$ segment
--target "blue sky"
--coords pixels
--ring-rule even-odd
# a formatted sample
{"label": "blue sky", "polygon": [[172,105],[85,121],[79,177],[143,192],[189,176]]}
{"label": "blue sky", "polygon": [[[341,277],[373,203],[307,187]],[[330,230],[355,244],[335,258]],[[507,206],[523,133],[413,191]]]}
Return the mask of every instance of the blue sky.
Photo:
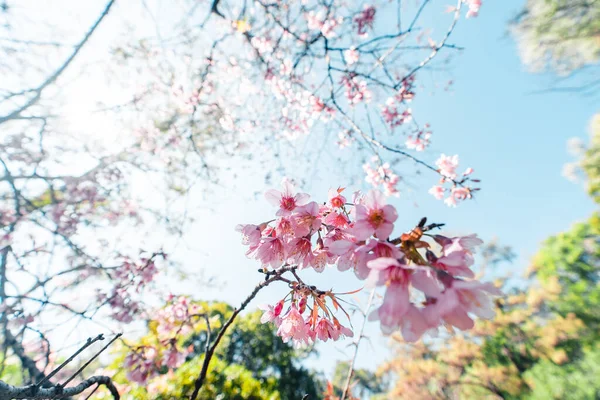
{"label": "blue sky", "polygon": [[[430,221],[445,222],[452,233],[478,233],[486,242],[497,236],[501,244],[512,246],[519,256],[514,265],[504,267],[498,274],[519,277],[541,242],[550,235],[569,228],[573,222],[584,219],[595,209],[582,188],[561,177],[562,165],[571,160],[566,150],[566,140],[574,136],[587,139],[587,126],[592,115],[600,109],[596,99],[561,93],[531,94],[531,92],[548,87],[552,80],[550,76],[529,74],[520,62],[514,41],[506,34],[507,23],[516,12],[521,2],[500,2],[486,1],[479,18],[461,21],[451,41],[465,47],[465,51],[453,61],[449,76],[455,81],[451,91],[435,90],[433,94],[421,93],[413,109],[418,120],[432,123],[434,133],[432,146],[425,157],[432,161],[442,152],[461,155],[461,166],[474,166],[478,178],[482,179],[482,189],[472,201],[465,202],[456,209],[449,208],[425,192],[437,179],[428,173],[412,180],[417,185],[415,191],[394,201],[400,212],[399,229],[411,228],[422,216],[428,216]],[[199,223],[193,226],[186,242],[192,250],[183,257],[184,264],[193,268],[202,267],[207,276],[215,276],[223,285],[213,289],[203,289],[200,294],[184,284],[177,287],[185,291],[238,304],[259,279],[256,272],[257,264],[244,258],[238,235],[233,230],[234,224],[258,222],[270,219],[274,210],[262,197],[248,198],[248,189],[263,186],[262,178],[253,171],[239,171],[241,183],[233,196],[229,191],[215,191],[209,206],[197,215]],[[380,336],[376,324],[370,323],[366,331],[371,341],[362,345],[357,365],[371,368],[389,356],[388,339]],[[324,289],[334,286],[338,291],[359,288],[361,284],[350,274],[340,274],[333,270],[320,275],[308,274],[310,280]],[[322,357],[308,364],[330,373],[336,359],[346,359],[351,352],[347,342],[331,347],[321,347]],[[324,172],[305,189],[315,198],[324,196],[329,186],[350,185],[357,182],[338,182]],[[278,300],[285,288],[275,288],[261,294],[254,305]],[[432,32],[439,37],[447,25],[448,16],[440,12],[427,15],[440,30]],[[231,226],[231,231],[223,230],[218,237],[206,231],[206,225]],[[326,160],[322,171],[328,171]]]}

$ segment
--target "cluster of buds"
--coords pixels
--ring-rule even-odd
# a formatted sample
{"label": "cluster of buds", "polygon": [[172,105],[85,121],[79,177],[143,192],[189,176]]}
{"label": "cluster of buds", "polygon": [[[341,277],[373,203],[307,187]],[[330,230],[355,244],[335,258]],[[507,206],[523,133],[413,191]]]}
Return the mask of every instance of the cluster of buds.
{"label": "cluster of buds", "polygon": [[312,343],[317,340],[326,341],[331,340],[336,341],[342,338],[354,336],[352,330],[341,324],[327,304],[329,299],[335,310],[343,309],[336,298],[336,294],[329,291],[322,291],[313,286],[308,286],[296,275],[297,281],[289,281],[291,290],[282,300],[273,305],[264,305],[260,307],[265,311],[261,319],[262,323],[273,322],[277,327],[277,333],[286,344],[290,339],[295,346]]}
{"label": "cluster of buds", "polygon": [[[355,193],[350,203],[343,194],[344,189],[330,190],[328,200],[322,203],[310,202],[307,194],[297,193],[289,181],[283,180],[283,191],[269,190],[265,197],[277,207],[276,219],[259,225],[239,225],[237,229],[243,234],[243,243],[249,247],[247,255],[259,261],[268,277],[274,274],[289,285],[291,292],[282,300],[265,308],[263,322],[274,322],[278,327],[278,334],[283,340],[301,344],[316,340],[338,339],[352,334],[349,329],[341,325],[325,302],[331,301],[335,310],[341,309],[336,294],[306,285],[296,273],[308,267],[320,272],[328,265],[336,266],[339,271],[352,269],[360,280],[365,280],[365,287],[385,287],[384,303],[368,317],[372,320],[378,320],[385,335],[401,329],[405,339],[412,342],[428,331],[435,330],[444,325],[466,330],[473,326],[471,315],[487,318],[493,316],[493,303],[488,295],[500,295],[499,291],[492,285],[473,280],[474,249],[483,242],[474,235],[452,238],[428,233],[443,224],[427,224],[425,219],[413,230],[395,239],[391,238],[398,215],[394,206],[386,203],[385,195],[375,190],[365,195]],[[289,270],[295,275],[293,280],[286,279],[280,274]],[[434,244],[441,248],[441,253],[433,253]]]}

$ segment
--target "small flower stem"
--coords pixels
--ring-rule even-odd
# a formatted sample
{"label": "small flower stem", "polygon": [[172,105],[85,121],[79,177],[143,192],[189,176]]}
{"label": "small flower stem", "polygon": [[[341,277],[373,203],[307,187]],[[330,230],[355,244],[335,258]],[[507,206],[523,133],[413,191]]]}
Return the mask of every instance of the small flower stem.
{"label": "small flower stem", "polygon": [[351,360],[346,380],[340,400],[345,400],[348,394],[352,376],[354,371],[354,367],[358,352],[360,342],[363,336],[364,329],[368,318],[368,314],[370,309],[371,308],[375,293],[375,288],[373,288],[371,292],[369,297],[368,302],[363,312],[364,318],[358,335],[354,344],[355,347],[353,356]]}
{"label": "small flower stem", "polygon": [[287,272],[296,270],[297,266],[284,266],[275,271],[268,279],[258,284],[247,298],[241,303],[240,307],[234,310],[231,316],[221,328],[218,333],[212,345],[206,351],[201,371],[195,382],[195,388],[189,400],[195,400],[205,380],[210,362],[219,343],[224,336],[227,330],[241,311],[243,311],[254,298],[260,290],[264,288],[273,282],[283,280],[282,275]]}

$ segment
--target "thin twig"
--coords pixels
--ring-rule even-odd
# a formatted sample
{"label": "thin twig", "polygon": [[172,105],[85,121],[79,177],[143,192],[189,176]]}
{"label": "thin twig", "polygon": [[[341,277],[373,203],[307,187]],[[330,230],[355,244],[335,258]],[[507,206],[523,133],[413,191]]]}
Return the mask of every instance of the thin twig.
{"label": "thin twig", "polygon": [[73,361],[73,359],[90,346],[95,342],[104,340],[103,334],[100,334],[94,338],[88,338],[85,344],[80,347],[77,351],[68,358],[43,379],[35,385],[39,386],[48,381],[54,376],[68,364]]}
{"label": "thin twig", "polygon": [[364,317],[363,322],[361,327],[357,338],[354,344],[355,347],[353,356],[350,362],[348,373],[346,380],[340,400],[345,400],[346,397],[349,391],[352,376],[353,376],[355,362],[358,354],[359,345],[361,340],[363,336],[364,329],[368,318],[368,314],[372,304],[374,297],[375,293],[375,289],[372,289],[369,297],[368,302],[363,312]]}

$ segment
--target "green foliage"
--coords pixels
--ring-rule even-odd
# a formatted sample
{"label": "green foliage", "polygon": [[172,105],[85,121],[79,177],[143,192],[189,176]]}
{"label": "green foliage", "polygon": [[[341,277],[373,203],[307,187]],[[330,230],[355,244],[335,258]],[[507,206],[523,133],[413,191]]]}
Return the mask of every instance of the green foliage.
{"label": "green foliage", "polygon": [[238,321],[234,326],[226,341],[217,353],[219,357],[227,363],[240,365],[262,380],[275,379],[276,390],[286,399],[300,399],[307,393],[311,399],[318,399],[323,390],[322,386],[314,374],[298,364],[298,359],[309,355],[307,353],[296,350],[276,336],[272,324],[260,324],[261,312],[256,312],[246,316]]}
{"label": "green foliage", "polygon": [[581,167],[587,177],[587,190],[589,195],[593,198],[595,202],[600,204],[600,114],[596,114],[593,118],[590,125],[590,131],[591,137],[589,145],[585,150],[585,152],[581,161]]}
{"label": "green foliage", "polygon": [[600,2],[593,0],[527,0],[523,10],[514,21],[512,31],[518,41],[521,56],[524,63],[534,72],[539,72],[549,68],[560,74],[566,74],[583,67],[597,62],[600,54]]}
{"label": "green foliage", "polygon": [[595,349],[586,351],[580,359],[573,363],[565,365],[558,365],[548,360],[541,361],[536,366],[526,373],[525,377],[533,391],[523,398],[531,400],[565,399],[576,400],[581,400],[596,399],[600,398],[600,357],[600,347],[596,347]]}
{"label": "green foliage", "polygon": [[[557,276],[561,289],[561,295],[549,304],[553,310],[564,316],[568,313],[573,313],[587,325],[592,331],[596,331],[600,325],[600,214],[594,214],[587,222],[575,224],[571,230],[549,238],[543,245],[534,262],[534,269],[539,279],[544,283]],[[594,341],[598,339],[595,334]]]}

